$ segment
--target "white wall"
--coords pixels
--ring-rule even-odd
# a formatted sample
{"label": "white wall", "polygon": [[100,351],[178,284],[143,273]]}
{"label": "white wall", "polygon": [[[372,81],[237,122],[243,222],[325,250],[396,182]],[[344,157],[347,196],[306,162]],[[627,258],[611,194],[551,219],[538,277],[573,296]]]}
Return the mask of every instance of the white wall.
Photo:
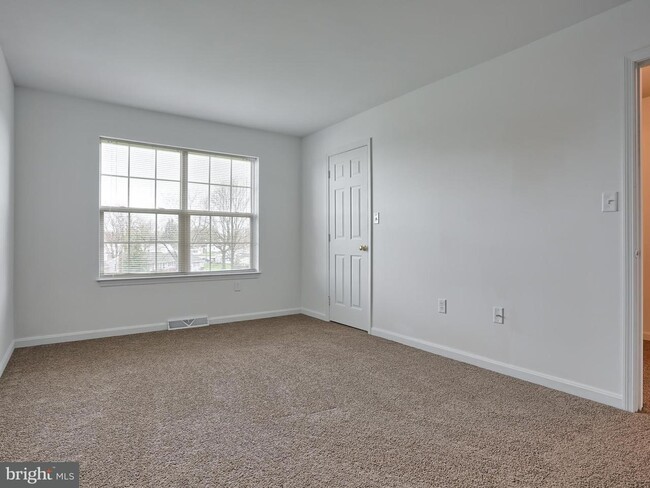
{"label": "white wall", "polygon": [[[16,294],[15,298],[17,345],[29,344],[21,339],[36,336],[98,330],[108,328],[164,323],[168,318],[198,314],[215,317],[295,309],[299,308],[300,242],[299,222],[300,142],[298,138],[57,95],[19,87],[16,91]],[[95,281],[98,275],[98,145],[100,135],[193,148],[260,156],[260,252],[261,278],[241,280],[242,291],[235,294],[232,280],[102,287]]]}
{"label": "white wall", "polygon": [[[481,65],[418,90],[303,139],[302,304],[316,315],[327,313],[326,238],[326,154],[339,146],[373,137],[374,211],[381,211],[381,223],[374,226],[373,332],[444,352],[615,405],[621,405],[623,306],[623,213],[601,213],[601,191],[622,191],[624,144],[624,55],[650,44],[650,1],[632,2]],[[491,326],[492,306],[505,306],[506,325]],[[436,298],[448,298],[448,316],[436,314]]]}
{"label": "white wall", "polygon": [[13,195],[14,163],[13,149],[14,145],[14,85],[5,61],[4,55],[0,49],[0,375],[10,354],[14,337],[13,277],[14,211]]}

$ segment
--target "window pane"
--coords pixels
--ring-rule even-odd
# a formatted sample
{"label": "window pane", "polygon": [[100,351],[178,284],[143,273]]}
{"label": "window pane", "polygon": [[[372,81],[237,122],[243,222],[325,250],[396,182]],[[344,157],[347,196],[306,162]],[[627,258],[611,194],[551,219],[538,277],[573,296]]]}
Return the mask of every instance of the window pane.
{"label": "window pane", "polygon": [[104,244],[103,255],[103,274],[119,274],[127,272],[128,254],[128,244],[122,244],[111,243],[107,244]]}
{"label": "window pane", "polygon": [[128,146],[120,144],[114,144],[103,142],[101,144],[101,172],[104,174],[128,176],[128,164],[129,150]]}
{"label": "window pane", "polygon": [[206,155],[188,153],[188,182],[209,183],[209,175],[210,177],[209,169],[210,157]]}
{"label": "window pane", "polygon": [[128,178],[107,176],[101,176],[101,206],[127,207],[128,203]]}
{"label": "window pane", "polygon": [[[216,271],[251,268],[251,249],[256,249],[252,229],[253,217],[252,212],[256,202],[253,192],[255,164],[246,158],[107,140],[100,142],[100,199],[102,207],[115,207],[115,212],[100,212],[102,224],[101,272],[105,275]],[[234,213],[252,215],[244,217],[201,215],[211,212],[227,215]],[[188,254],[179,260],[180,248]]]}
{"label": "window pane", "polygon": [[232,212],[248,213],[251,212],[251,188],[232,187]]}
{"label": "window pane", "polygon": [[250,161],[244,160],[240,160],[232,159],[232,185],[238,186],[242,186],[251,187],[251,172],[252,166]]}
{"label": "window pane", "polygon": [[192,244],[199,243],[210,243],[210,217],[206,216],[190,216],[190,241]]}
{"label": "window pane", "polygon": [[132,208],[154,208],[155,192],[155,184],[154,180],[132,179],[131,177],[130,182],[130,193],[129,206]]}
{"label": "window pane", "polygon": [[131,146],[130,151],[130,177],[155,178],[155,150],[151,148],[140,147],[136,146]]}
{"label": "window pane", "polygon": [[202,245],[192,245],[190,249],[191,251],[191,271],[194,272],[209,271],[210,255],[209,249],[209,245],[206,244]]}
{"label": "window pane", "polygon": [[178,216],[174,215],[157,215],[157,240],[160,242],[178,242]]}
{"label": "window pane", "polygon": [[129,246],[129,273],[151,273],[155,271],[156,248],[154,243],[144,243],[132,242]]}
{"label": "window pane", "polygon": [[210,179],[212,184],[225,185],[231,185],[231,160],[223,158],[215,157],[211,157],[211,174]]}
{"label": "window pane", "polygon": [[127,212],[104,212],[104,220],[103,239],[105,243],[112,243],[119,242],[124,243],[128,242],[129,226],[129,217]]}
{"label": "window pane", "polygon": [[157,208],[168,209],[180,209],[180,182],[157,181],[156,188],[157,193],[156,202]]}
{"label": "window pane", "polygon": [[236,244],[239,243],[246,243],[251,242],[251,218],[240,218],[236,217],[232,219],[232,236],[230,241]]}
{"label": "window pane", "polygon": [[130,242],[139,241],[149,241],[147,242],[155,241],[155,231],[156,227],[155,220],[156,216],[153,214],[142,214],[132,213],[130,220]]}
{"label": "window pane", "polygon": [[188,183],[188,208],[192,210],[209,210],[209,185],[204,184]]}
{"label": "window pane", "polygon": [[229,212],[231,208],[230,203],[231,188],[227,186],[210,185],[210,210],[212,211]]}
{"label": "window pane", "polygon": [[178,245],[169,243],[157,244],[157,272],[178,272]]}
{"label": "window pane", "polygon": [[176,151],[157,150],[157,172],[156,177],[160,179],[165,179],[179,181],[180,179],[181,157],[181,153]]}
{"label": "window pane", "polygon": [[231,252],[230,254],[231,245],[227,243],[219,243],[211,245],[211,261],[210,265],[211,271],[218,271],[231,269],[230,261],[231,259]]}
{"label": "window pane", "polygon": [[213,244],[218,243],[224,243],[229,244],[232,240],[232,217],[212,217],[211,236],[211,240]]}
{"label": "window pane", "polygon": [[233,256],[232,261],[232,269],[250,269],[250,243],[244,243],[242,244],[234,244],[232,248],[232,252]]}

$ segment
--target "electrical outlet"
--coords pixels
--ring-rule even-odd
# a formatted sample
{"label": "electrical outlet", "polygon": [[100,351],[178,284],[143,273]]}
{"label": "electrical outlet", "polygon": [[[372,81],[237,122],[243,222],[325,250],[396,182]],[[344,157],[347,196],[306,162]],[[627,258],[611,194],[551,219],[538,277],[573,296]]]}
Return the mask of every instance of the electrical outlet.
{"label": "electrical outlet", "polygon": [[504,308],[502,307],[494,307],[493,310],[493,323],[496,324],[504,324]]}
{"label": "electrical outlet", "polygon": [[438,299],[438,313],[442,314],[446,314],[447,312],[447,300],[445,299]]}
{"label": "electrical outlet", "polygon": [[239,281],[234,281],[234,291],[236,292],[240,292],[241,290],[241,282]]}

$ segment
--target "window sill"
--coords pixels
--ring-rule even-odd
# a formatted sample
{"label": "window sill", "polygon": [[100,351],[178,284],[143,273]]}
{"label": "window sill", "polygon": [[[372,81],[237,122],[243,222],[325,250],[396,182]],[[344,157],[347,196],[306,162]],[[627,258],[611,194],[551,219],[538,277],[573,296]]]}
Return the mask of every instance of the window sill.
{"label": "window sill", "polygon": [[183,282],[217,281],[222,280],[245,279],[252,279],[257,278],[262,274],[258,271],[254,270],[239,271],[214,273],[190,274],[164,275],[132,276],[134,275],[119,277],[103,277],[96,280],[100,286],[119,286],[128,285],[172,283]]}

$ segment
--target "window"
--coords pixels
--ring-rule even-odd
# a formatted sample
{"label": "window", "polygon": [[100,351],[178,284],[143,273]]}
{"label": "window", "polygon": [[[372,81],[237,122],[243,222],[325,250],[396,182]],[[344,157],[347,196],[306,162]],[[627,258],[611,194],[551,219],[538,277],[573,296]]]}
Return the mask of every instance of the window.
{"label": "window", "polygon": [[222,274],[257,271],[256,252],[256,158],[228,155],[107,139],[100,139],[100,170],[100,278],[109,278],[168,275]]}

